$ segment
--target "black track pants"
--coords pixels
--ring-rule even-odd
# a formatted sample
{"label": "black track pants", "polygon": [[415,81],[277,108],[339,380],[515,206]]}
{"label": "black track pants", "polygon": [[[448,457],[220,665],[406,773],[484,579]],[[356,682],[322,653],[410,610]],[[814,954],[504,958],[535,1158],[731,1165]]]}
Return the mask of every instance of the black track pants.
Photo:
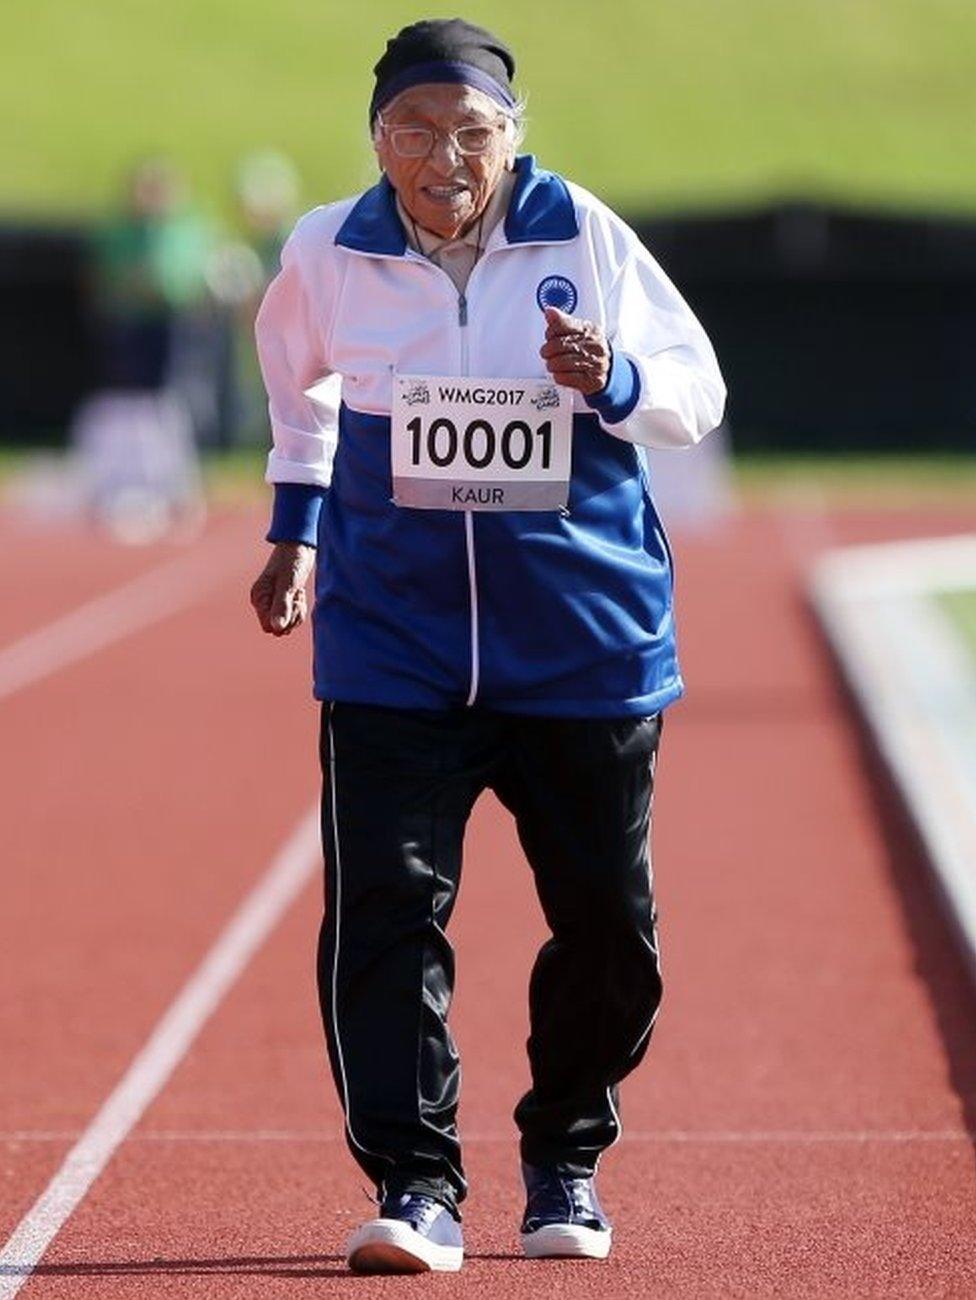
{"label": "black track pants", "polygon": [[662,716],[618,720],[542,718],[461,709],[443,712],[338,703],[323,705],[320,753],[323,771],[322,827],[326,861],[326,906],[318,957],[319,993],[329,1052],[353,1156],[382,1193],[423,1190],[455,1208],[466,1192],[455,1120],[459,1079],[458,1057],[447,1023],[455,961],[446,933],[459,882],[464,825],[480,792],[490,787],[513,814],[552,936],[537,956],[530,987],[532,1087],[515,1109],[524,1160],[586,1175],[619,1133],[616,1087],[645,1053],[661,994],[648,842],[654,769]]}

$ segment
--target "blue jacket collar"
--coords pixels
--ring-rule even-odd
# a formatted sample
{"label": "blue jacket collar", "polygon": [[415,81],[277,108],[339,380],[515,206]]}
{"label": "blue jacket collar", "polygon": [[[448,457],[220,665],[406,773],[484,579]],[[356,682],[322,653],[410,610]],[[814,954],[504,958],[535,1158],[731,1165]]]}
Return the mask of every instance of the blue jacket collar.
{"label": "blue jacket collar", "polygon": [[537,167],[534,156],[525,154],[516,160],[516,181],[505,222],[505,235],[509,244],[567,242],[579,236],[579,225],[575,207],[565,181],[557,174]]}
{"label": "blue jacket collar", "polygon": [[[566,242],[579,236],[579,226],[575,208],[565,181],[557,174],[538,168],[532,155],[523,155],[515,161],[516,182],[504,224],[505,237],[509,244]],[[397,212],[393,187],[384,175],[377,184],[363,194],[350,211],[335,237],[335,244],[357,251],[376,255],[403,256],[407,248],[405,233]]]}

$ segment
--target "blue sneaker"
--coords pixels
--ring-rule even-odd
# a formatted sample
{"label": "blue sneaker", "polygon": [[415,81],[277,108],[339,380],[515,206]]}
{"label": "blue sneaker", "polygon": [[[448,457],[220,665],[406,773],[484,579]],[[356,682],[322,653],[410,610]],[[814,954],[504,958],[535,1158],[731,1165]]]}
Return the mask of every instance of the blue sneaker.
{"label": "blue sneaker", "polygon": [[364,1224],[353,1233],[347,1245],[347,1260],[350,1268],[357,1273],[416,1273],[428,1271],[459,1271],[463,1257],[463,1243],[460,1223],[443,1204],[423,1194],[405,1193],[385,1200],[380,1207],[380,1216]]}
{"label": "blue sneaker", "polygon": [[597,1198],[593,1178],[566,1175],[557,1169],[533,1167],[523,1163],[522,1172],[527,1194],[527,1202],[521,1229],[521,1242],[524,1254],[531,1258],[563,1257],[605,1259],[610,1252],[612,1228]]}

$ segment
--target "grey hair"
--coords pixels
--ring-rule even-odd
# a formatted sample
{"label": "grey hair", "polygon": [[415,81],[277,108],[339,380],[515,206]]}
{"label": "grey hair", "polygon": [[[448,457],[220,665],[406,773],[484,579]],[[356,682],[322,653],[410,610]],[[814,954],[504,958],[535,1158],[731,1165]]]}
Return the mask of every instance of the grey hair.
{"label": "grey hair", "polygon": [[512,109],[502,109],[511,126],[511,144],[517,149],[524,141],[528,126],[527,109],[528,103],[526,95],[519,95]]}

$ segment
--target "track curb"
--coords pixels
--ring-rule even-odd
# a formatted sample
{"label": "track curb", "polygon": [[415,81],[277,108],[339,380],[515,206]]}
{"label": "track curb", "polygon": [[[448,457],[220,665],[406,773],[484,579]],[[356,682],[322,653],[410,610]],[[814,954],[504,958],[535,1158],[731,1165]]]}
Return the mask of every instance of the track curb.
{"label": "track curb", "polygon": [[976,663],[933,596],[942,592],[976,587],[976,533],[956,536],[839,548],[827,552],[812,568],[807,579],[807,595],[888,772],[917,831],[947,911],[962,946],[971,977],[976,984]]}

